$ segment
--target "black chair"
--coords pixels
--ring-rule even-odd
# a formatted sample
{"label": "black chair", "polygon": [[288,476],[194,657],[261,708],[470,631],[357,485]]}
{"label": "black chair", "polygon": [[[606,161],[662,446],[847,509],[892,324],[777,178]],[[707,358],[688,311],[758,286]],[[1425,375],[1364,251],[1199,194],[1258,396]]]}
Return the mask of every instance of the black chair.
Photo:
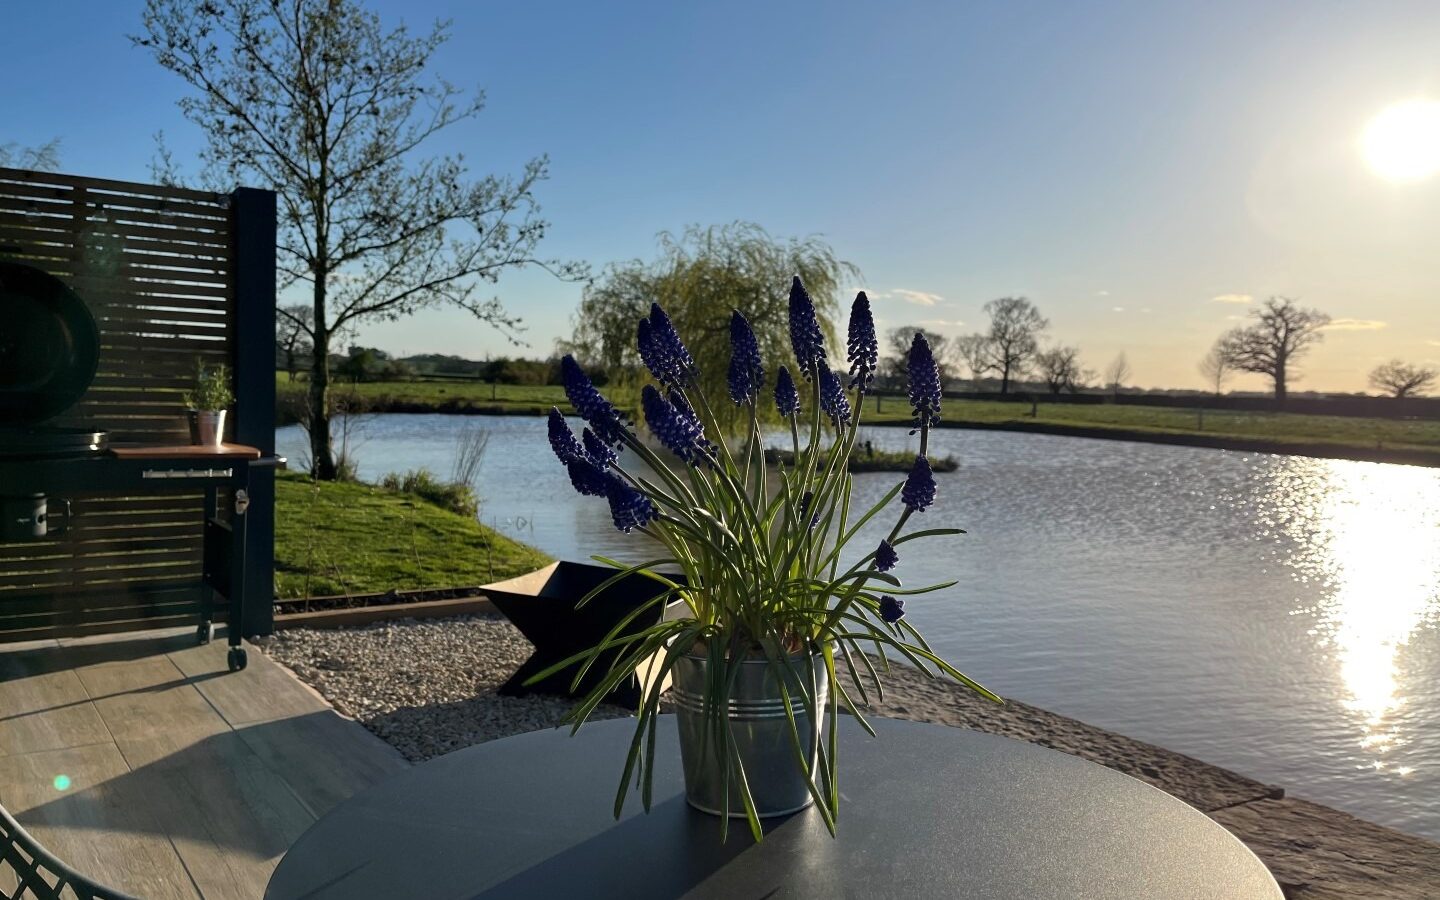
{"label": "black chair", "polygon": [[0,806],[0,898],[7,900],[138,900],[131,895],[107,888],[76,872],[55,857],[35,840],[4,808]]}

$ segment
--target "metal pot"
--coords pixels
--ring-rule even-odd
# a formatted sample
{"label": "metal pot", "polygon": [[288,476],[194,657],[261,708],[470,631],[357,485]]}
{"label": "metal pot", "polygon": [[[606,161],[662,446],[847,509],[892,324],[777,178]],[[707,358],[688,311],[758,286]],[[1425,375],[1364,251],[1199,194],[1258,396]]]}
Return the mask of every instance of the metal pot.
{"label": "metal pot", "polygon": [[190,410],[189,416],[192,444],[209,447],[219,447],[223,442],[227,411]]}
{"label": "metal pot", "polygon": [[[759,817],[779,816],[799,811],[813,803],[806,776],[797,761],[778,678],[766,659],[745,660],[731,690],[725,719]],[[712,729],[706,729],[706,698],[708,657],[689,655],[677,659],[672,671],[674,697],[688,804],[705,812],[721,816],[724,809],[724,776]],[[802,747],[817,748],[829,692],[828,676],[821,655],[791,657],[798,679],[786,685]],[[728,810],[731,817],[746,816],[736,774],[731,772]],[[814,691],[816,715],[812,722],[805,709],[804,697]],[[812,751],[809,766],[814,773],[817,757]],[[813,685],[802,683],[813,677]]]}
{"label": "metal pot", "polygon": [[[50,521],[48,500],[46,495],[37,493],[23,496],[0,497],[0,542],[17,542],[37,540],[63,534],[66,528],[54,528]],[[70,501],[61,501],[68,513]]]}

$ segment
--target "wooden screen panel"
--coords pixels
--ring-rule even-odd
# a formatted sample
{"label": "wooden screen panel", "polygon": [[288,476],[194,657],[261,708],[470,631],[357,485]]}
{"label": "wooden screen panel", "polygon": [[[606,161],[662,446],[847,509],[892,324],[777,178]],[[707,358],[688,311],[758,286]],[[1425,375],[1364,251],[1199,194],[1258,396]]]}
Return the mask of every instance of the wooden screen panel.
{"label": "wooden screen panel", "polygon": [[107,429],[115,443],[169,443],[188,435],[182,394],[191,387],[197,362],[230,364],[234,357],[232,226],[228,195],[0,168],[0,255],[39,267],[64,280],[87,304],[100,327],[101,351],[96,379],[86,397],[53,424]]}
{"label": "wooden screen panel", "polygon": [[[96,378],[81,402],[48,424],[107,430],[113,443],[170,444],[189,440],[182,394],[192,386],[197,362],[234,364],[234,229],[228,194],[0,168],[0,256],[36,266],[65,281],[85,302],[97,321],[101,348]],[[203,498],[199,493],[139,496],[69,496],[75,514],[67,523],[59,496],[51,493],[51,520],[68,533],[36,542],[0,544],[0,641],[195,623],[196,602],[202,595]]]}

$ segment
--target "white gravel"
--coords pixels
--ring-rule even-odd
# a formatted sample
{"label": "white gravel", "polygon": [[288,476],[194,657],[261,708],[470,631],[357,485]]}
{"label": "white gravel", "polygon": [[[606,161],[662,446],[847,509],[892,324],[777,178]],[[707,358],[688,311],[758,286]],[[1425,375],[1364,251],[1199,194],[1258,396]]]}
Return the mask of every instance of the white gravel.
{"label": "white gravel", "polygon": [[[501,616],[473,616],[447,619],[398,620],[345,629],[288,629],[254,641],[270,656],[320,692],[339,712],[349,715],[416,762],[488,740],[558,726],[573,702],[544,694],[509,698],[495,692],[532,652],[532,645]],[[592,720],[629,715],[618,707],[600,706],[591,715]]]}

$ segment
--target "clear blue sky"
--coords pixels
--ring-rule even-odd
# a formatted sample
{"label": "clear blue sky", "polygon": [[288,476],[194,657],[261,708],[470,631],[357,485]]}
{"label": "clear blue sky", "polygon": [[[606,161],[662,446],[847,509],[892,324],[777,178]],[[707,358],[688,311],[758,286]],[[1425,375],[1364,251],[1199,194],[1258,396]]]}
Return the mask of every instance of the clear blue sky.
{"label": "clear blue sky", "polygon": [[[779,235],[820,233],[863,271],[886,325],[921,323],[951,334],[979,328],[983,302],[1004,294],[1027,294],[1051,317],[1053,338],[1078,345],[1094,369],[1125,350],[1139,385],[1200,386],[1194,362],[1250,306],[1239,299],[1289,293],[1340,321],[1307,363],[1299,388],[1360,389],[1367,369],[1389,356],[1440,363],[1440,177],[1397,185],[1368,170],[1356,142],[1369,119],[1395,101],[1440,95],[1440,3],[1174,3],[499,3],[375,0],[384,18],[422,28],[438,17],[454,19],[453,38],[433,67],[454,82],[486,88],[488,111],[437,139],[435,151],[463,150],[477,172],[513,172],[532,154],[550,153],[553,177],[538,193],[552,227],[546,252],[595,263],[652,254],[658,230],[750,218]],[[0,42],[0,75],[7,87],[0,141],[34,144],[61,137],[63,170],[119,178],[147,178],[154,133],[163,129],[183,168],[199,139],[173,108],[182,86],[123,37],[138,28],[139,0],[10,4]],[[366,329],[363,342],[403,352],[504,353],[504,341],[458,312],[432,312]],[[528,321],[531,352],[544,352],[568,326],[580,289],[535,273],[503,278],[497,293]]]}

